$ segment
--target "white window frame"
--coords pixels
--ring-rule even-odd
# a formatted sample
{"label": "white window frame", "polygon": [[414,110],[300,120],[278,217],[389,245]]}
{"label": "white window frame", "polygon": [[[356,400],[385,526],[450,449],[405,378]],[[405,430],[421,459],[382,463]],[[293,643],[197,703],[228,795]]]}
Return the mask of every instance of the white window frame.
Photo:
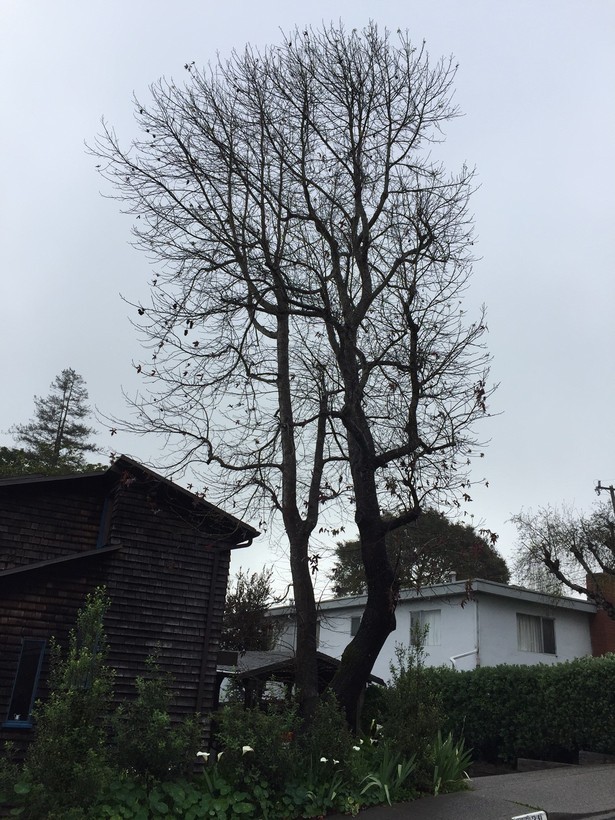
{"label": "white window frame", "polygon": [[441,646],[441,609],[434,608],[425,610],[411,611],[410,616],[410,641],[411,645],[416,645],[415,629],[419,628],[421,636],[425,630],[424,646]]}
{"label": "white window frame", "polygon": [[530,613],[518,613],[516,614],[517,628],[517,645],[518,651],[539,654],[557,655],[557,648],[555,629],[555,619],[551,617],[546,617]]}

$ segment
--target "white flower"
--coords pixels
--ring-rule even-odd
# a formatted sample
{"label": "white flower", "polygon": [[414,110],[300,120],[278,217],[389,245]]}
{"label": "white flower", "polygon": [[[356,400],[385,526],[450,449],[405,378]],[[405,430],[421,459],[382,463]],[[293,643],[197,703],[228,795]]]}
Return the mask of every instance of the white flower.
{"label": "white flower", "polygon": [[254,752],[254,750],[251,746],[247,745],[244,745],[242,748],[242,755],[244,755],[249,752]]}
{"label": "white flower", "polygon": [[323,763],[329,762],[327,758],[323,756],[323,757],[320,758],[320,762]]}
{"label": "white flower", "polygon": [[222,751],[217,754],[217,761],[219,761],[223,754],[223,751]]}
{"label": "white flower", "polygon": [[211,753],[207,752],[199,751],[196,756],[198,757],[202,757],[206,763],[209,758]]}
{"label": "white flower", "polygon": [[335,759],[333,759],[333,764],[335,765],[339,764],[340,761]]}
{"label": "white flower", "polygon": [[356,746],[356,745],[351,748],[356,751],[360,751],[360,746]]}

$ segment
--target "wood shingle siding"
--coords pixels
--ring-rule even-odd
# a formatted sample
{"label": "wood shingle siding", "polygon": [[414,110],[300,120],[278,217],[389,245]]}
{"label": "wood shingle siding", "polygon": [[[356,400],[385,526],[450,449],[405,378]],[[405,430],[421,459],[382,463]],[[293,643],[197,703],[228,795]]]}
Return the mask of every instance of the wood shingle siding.
{"label": "wood shingle siding", "polygon": [[[216,675],[215,665],[229,570],[230,549],[249,544],[257,531],[123,456],[105,473],[50,479],[0,480],[0,723],[5,719],[23,638],[49,638],[53,635],[64,645],[87,593],[104,583],[111,601],[105,624],[110,651],[109,662],[116,671],[116,700],[134,696],[134,678],[146,671],[145,658],[157,652],[161,668],[174,677],[174,719],[199,711],[205,716],[214,704]],[[44,697],[48,660],[44,661],[39,694]],[[15,731],[0,728],[0,740],[15,736]]]}

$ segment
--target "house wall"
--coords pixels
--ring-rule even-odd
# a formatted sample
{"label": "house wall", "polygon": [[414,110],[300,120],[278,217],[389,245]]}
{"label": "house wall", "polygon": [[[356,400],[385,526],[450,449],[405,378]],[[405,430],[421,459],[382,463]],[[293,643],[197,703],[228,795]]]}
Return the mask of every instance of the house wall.
{"label": "house wall", "polygon": [[[0,570],[96,549],[105,499],[111,490],[112,504],[108,539],[122,544],[118,551],[0,579],[0,724],[6,717],[23,637],[48,639],[53,635],[63,645],[88,592],[104,583],[112,602],[104,623],[110,648],[109,664],[117,670],[116,693],[117,700],[134,695],[134,678],[145,671],[146,656],[158,651],[161,667],[173,676],[176,697],[173,711],[175,718],[199,711],[206,715],[214,705],[216,658],[228,576],[229,549],[221,549],[213,537],[207,515],[195,513],[191,498],[180,498],[173,489],[152,477],[123,476],[110,484],[107,474],[91,478],[0,487]],[[0,739],[22,739],[25,732],[0,728]],[[44,698],[47,667],[44,663],[39,694]]]}
{"label": "house wall", "polygon": [[[397,628],[387,639],[373,668],[373,673],[387,681],[390,677],[390,664],[395,661],[396,645],[410,646],[412,612],[440,610],[440,632],[438,644],[433,646],[428,632],[425,650],[425,663],[430,666],[447,665],[462,670],[471,669],[478,665],[519,664],[555,663],[592,654],[589,625],[591,614],[558,606],[548,606],[515,598],[475,593],[470,599],[465,595],[417,598],[399,601],[396,612]],[[322,610],[319,619],[319,650],[338,658],[351,640],[351,619],[361,615],[363,606],[350,604],[339,608]],[[555,619],[556,655],[518,650],[517,634],[517,612]],[[277,642],[278,646],[295,648],[295,619],[286,615],[284,628]]]}
{"label": "house wall", "polygon": [[[590,614],[565,608],[557,605],[547,606],[526,601],[488,596],[481,596],[479,602],[479,629],[480,665],[491,666],[505,663],[509,664],[532,665],[538,663],[553,664],[592,654],[590,634]],[[517,646],[517,613],[553,618],[555,623],[556,654],[520,651]]]}
{"label": "house wall", "polygon": [[[110,663],[118,672],[116,688],[118,697],[130,696],[136,670],[143,669],[148,655],[159,651],[161,667],[172,675],[176,694],[175,707],[178,713],[187,714],[211,709],[214,697],[216,658],[223,614],[229,565],[229,550],[220,551],[207,533],[207,522],[193,519],[185,504],[176,500],[167,488],[152,480],[143,480],[118,489],[114,504],[110,537],[121,540],[122,548],[108,568],[107,579],[108,591],[112,601],[106,624],[111,648]],[[201,683],[201,668],[204,663],[204,675]]]}
{"label": "house wall", "polygon": [[[387,681],[390,677],[390,664],[396,660],[396,645],[410,647],[411,625],[411,613],[423,610],[440,610],[440,644],[431,646],[428,635],[425,651],[425,663],[435,666],[445,664],[450,665],[450,656],[475,650],[476,619],[474,602],[470,602],[461,607],[462,595],[453,599],[400,601],[396,611],[397,628],[387,639],[374,665],[373,673]],[[338,659],[351,639],[351,622],[353,617],[360,617],[363,607],[354,605],[339,609],[322,611],[319,617],[319,650]],[[278,647],[295,648],[295,619],[285,618],[285,625],[276,643]],[[475,660],[471,657],[457,660],[457,667],[461,669],[473,668]]]}
{"label": "house wall", "polygon": [[[67,555],[76,552],[95,548],[104,499],[95,486],[68,482],[40,485],[22,485],[3,487],[0,493],[0,569],[5,570]],[[40,638],[48,641],[53,634],[61,644],[66,644],[69,628],[74,625],[79,607],[88,591],[104,581],[104,568],[101,563],[86,567],[80,563],[0,579],[0,723],[6,719],[23,638]],[[0,729],[0,741],[8,739],[19,742],[24,738],[24,732]],[[45,653],[39,695],[45,697],[49,652]]]}

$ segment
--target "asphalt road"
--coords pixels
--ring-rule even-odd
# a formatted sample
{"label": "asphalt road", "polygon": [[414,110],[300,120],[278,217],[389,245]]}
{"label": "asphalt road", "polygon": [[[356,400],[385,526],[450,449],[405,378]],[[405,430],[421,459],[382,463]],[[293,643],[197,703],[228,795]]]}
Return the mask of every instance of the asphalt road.
{"label": "asphalt road", "polygon": [[419,800],[390,807],[378,806],[359,813],[362,820],[460,820],[506,820],[540,809],[547,813],[548,820],[615,820],[615,765],[597,765],[559,768],[478,778],[473,780],[471,790],[457,793],[423,798]]}

